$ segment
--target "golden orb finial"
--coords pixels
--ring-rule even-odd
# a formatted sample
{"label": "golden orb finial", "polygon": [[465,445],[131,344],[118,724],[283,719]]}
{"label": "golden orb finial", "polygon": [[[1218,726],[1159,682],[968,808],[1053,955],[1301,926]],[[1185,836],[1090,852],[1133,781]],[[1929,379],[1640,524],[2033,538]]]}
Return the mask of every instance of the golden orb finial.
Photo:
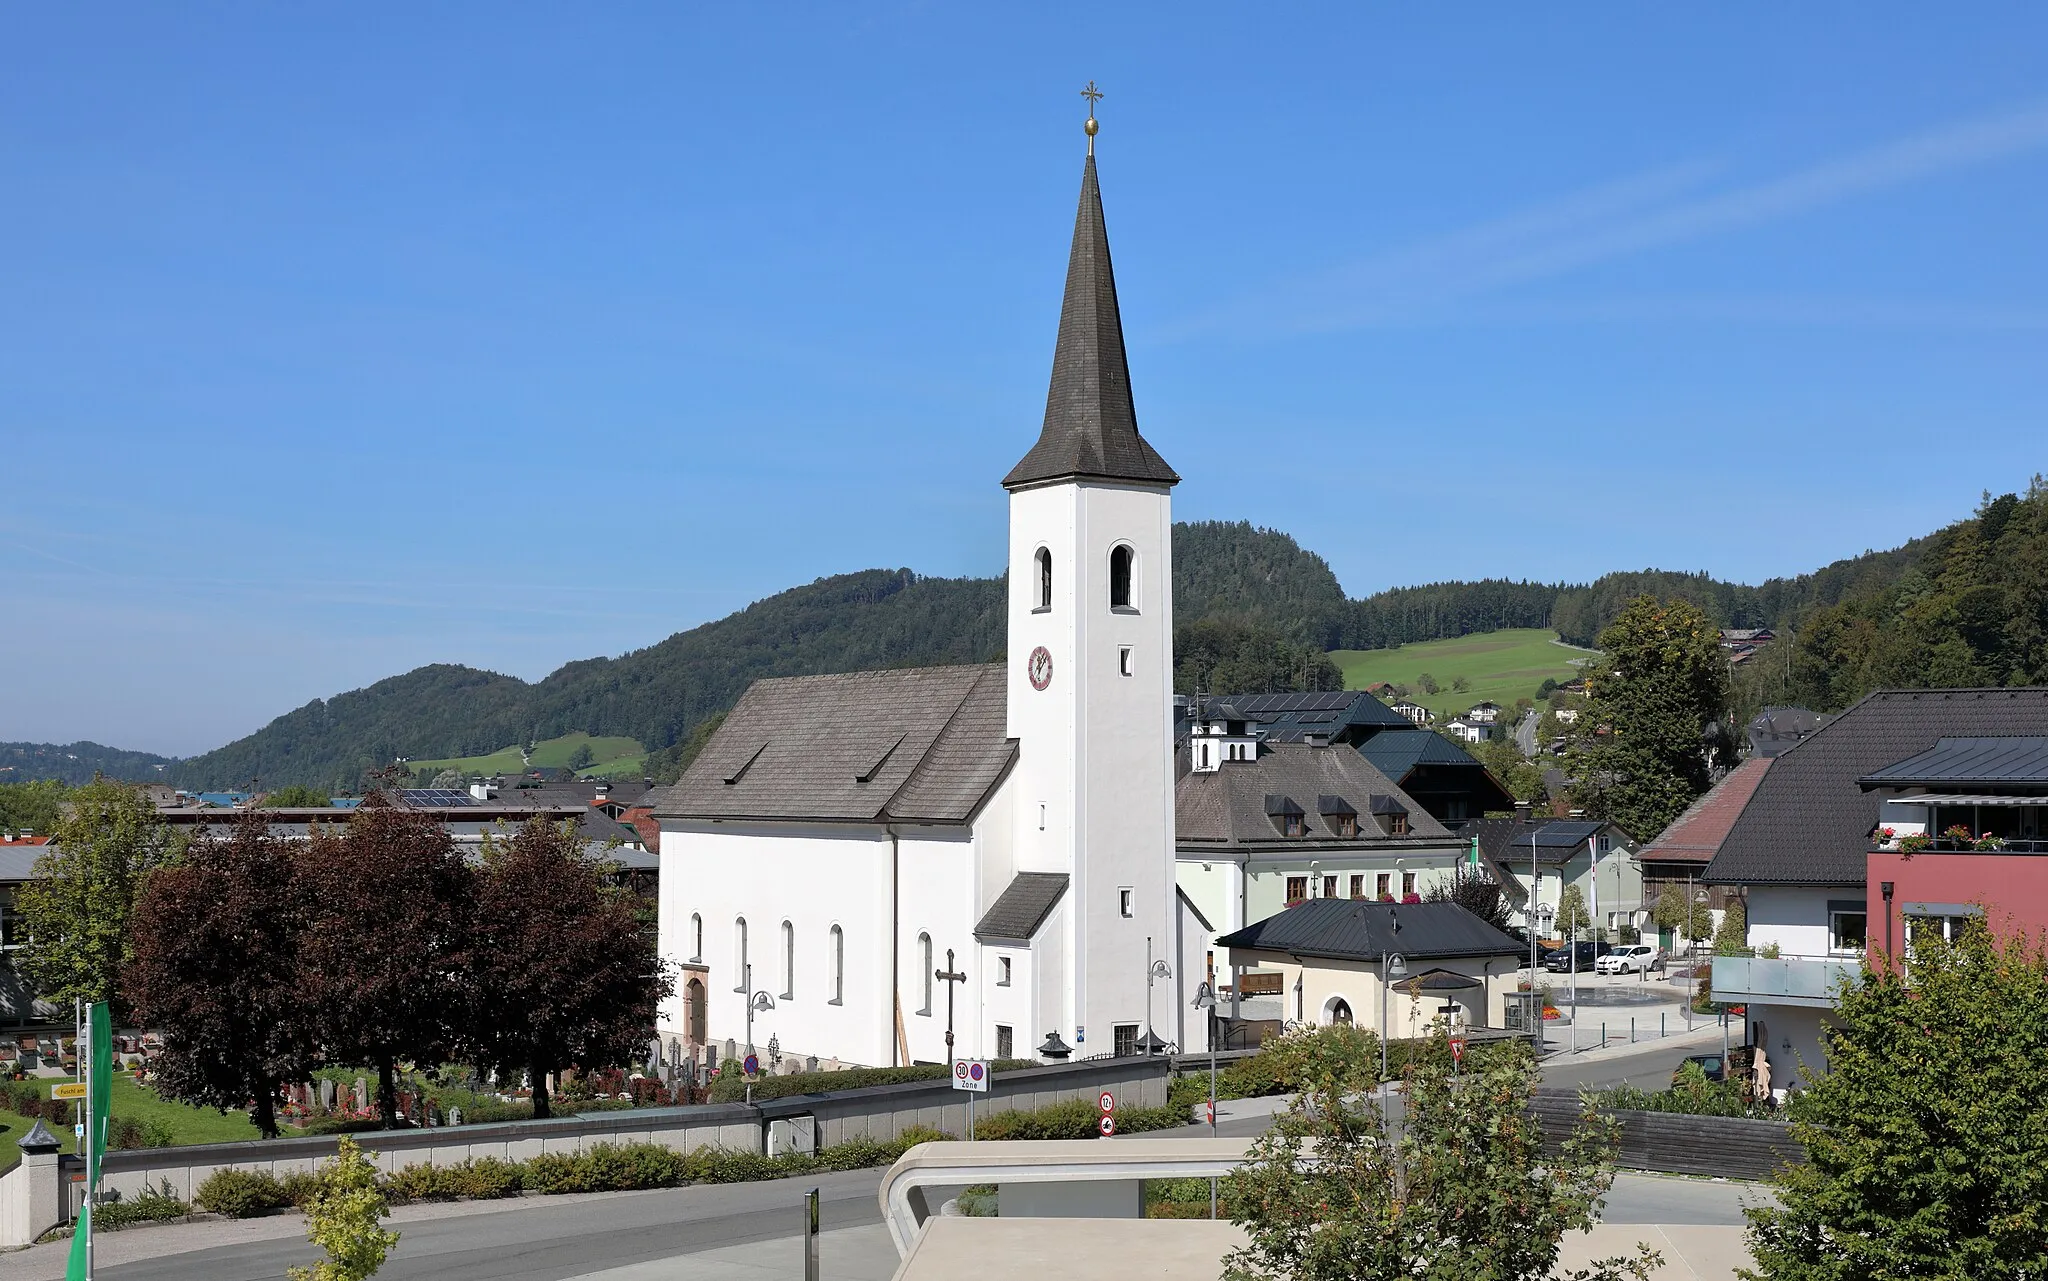
{"label": "golden orb finial", "polygon": [[1104,94],[1096,88],[1095,82],[1091,79],[1079,95],[1089,100],[1089,114],[1083,128],[1088,138],[1088,155],[1093,156],[1093,141],[1100,127],[1094,115],[1094,105]]}

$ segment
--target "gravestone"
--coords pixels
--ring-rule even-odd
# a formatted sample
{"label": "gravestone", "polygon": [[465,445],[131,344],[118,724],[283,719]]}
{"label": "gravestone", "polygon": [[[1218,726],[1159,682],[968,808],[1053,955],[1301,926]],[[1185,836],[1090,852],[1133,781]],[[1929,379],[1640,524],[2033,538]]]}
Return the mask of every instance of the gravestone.
{"label": "gravestone", "polygon": [[354,1084],[353,1103],[354,1109],[358,1111],[368,1110],[370,1096],[366,1078],[359,1076]]}
{"label": "gravestone", "polygon": [[330,1112],[334,1109],[336,1100],[336,1083],[331,1079],[322,1079],[319,1083],[319,1096],[322,1109]]}
{"label": "gravestone", "polygon": [[462,1112],[459,1106],[448,1108],[447,1121],[448,1126],[459,1126],[463,1124]]}

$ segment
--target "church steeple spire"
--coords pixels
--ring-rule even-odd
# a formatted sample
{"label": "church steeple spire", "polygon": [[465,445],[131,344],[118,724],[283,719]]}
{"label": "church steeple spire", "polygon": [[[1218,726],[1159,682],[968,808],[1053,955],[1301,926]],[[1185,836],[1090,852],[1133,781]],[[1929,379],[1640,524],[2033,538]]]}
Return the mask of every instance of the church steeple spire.
{"label": "church steeple spire", "polygon": [[1089,141],[1041,438],[1002,481],[1011,490],[1068,479],[1093,478],[1171,487],[1180,478],[1138,432],[1093,150],[1097,126],[1091,106],[1097,94],[1090,83],[1091,112],[1086,126]]}

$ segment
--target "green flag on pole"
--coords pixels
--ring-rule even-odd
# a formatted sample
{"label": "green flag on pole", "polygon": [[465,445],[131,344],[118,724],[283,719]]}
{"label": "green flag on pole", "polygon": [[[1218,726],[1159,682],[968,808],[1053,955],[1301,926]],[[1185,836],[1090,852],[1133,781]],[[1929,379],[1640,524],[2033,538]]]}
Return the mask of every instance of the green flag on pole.
{"label": "green flag on pole", "polygon": [[92,1272],[92,1203],[99,1184],[101,1158],[106,1146],[112,1073],[111,1058],[111,1020],[107,1003],[94,1003],[89,1009],[87,1053],[81,1054],[81,1062],[87,1065],[88,1099],[80,1114],[83,1127],[83,1154],[86,1160],[86,1202],[74,1231],[65,1281],[88,1281]]}

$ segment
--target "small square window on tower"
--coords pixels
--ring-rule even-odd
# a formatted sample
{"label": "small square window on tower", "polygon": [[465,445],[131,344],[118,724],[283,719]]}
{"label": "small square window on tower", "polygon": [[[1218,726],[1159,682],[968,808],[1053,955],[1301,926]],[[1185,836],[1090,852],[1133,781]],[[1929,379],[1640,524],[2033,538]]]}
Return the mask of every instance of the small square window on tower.
{"label": "small square window on tower", "polygon": [[1133,675],[1133,651],[1131,646],[1124,646],[1119,648],[1119,672],[1122,677],[1129,677]]}
{"label": "small square window on tower", "polygon": [[1131,919],[1134,915],[1134,893],[1132,887],[1119,887],[1118,892],[1119,912],[1122,917]]}

